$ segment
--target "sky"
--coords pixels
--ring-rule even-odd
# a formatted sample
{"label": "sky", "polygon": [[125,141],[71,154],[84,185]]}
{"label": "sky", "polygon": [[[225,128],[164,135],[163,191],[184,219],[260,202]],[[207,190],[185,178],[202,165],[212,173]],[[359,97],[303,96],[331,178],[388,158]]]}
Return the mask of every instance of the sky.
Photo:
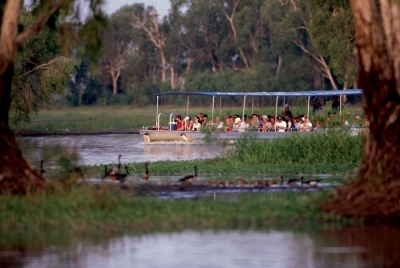
{"label": "sky", "polygon": [[105,0],[106,3],[104,7],[104,11],[108,14],[112,14],[120,8],[125,5],[131,5],[135,3],[144,3],[146,7],[147,6],[151,5],[155,7],[160,16],[161,17],[165,16],[170,8],[170,1],[168,0]]}

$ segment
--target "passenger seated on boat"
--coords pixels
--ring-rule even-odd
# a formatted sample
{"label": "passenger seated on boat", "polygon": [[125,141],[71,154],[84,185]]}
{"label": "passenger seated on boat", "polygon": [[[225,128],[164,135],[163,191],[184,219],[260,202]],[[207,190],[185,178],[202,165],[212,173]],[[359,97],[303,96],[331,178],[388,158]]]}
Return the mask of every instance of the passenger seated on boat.
{"label": "passenger seated on boat", "polygon": [[233,130],[233,132],[239,132],[240,127],[242,122],[241,121],[240,117],[236,117],[234,121]]}
{"label": "passenger seated on boat", "polygon": [[275,117],[274,117],[270,115],[268,115],[269,123],[270,123],[269,126],[268,131],[271,132],[275,132],[276,130],[276,126]]}
{"label": "passenger seated on boat", "polygon": [[252,114],[252,116],[249,126],[250,129],[259,129],[261,124],[261,120],[260,122],[259,117],[256,113]]}
{"label": "passenger seated on boat", "polygon": [[303,127],[305,132],[310,132],[312,128],[312,123],[310,122],[308,117],[306,116],[304,116],[303,119]]}
{"label": "passenger seated on boat", "polygon": [[203,113],[198,113],[197,117],[199,118],[199,123],[202,124],[203,123],[203,119],[204,115]]}
{"label": "passenger seated on boat", "polygon": [[278,119],[276,123],[276,126],[277,132],[285,132],[287,125],[287,124],[283,119],[281,115],[280,115],[276,118]]}
{"label": "passenger seated on boat", "polygon": [[245,113],[241,126],[242,129],[243,127],[243,132],[247,131],[245,130],[249,128],[249,125],[248,120],[249,122],[248,117]]}
{"label": "passenger seated on boat", "polygon": [[192,130],[195,131],[201,131],[202,124],[199,122],[200,120],[198,116],[195,116],[194,119],[193,127]]}
{"label": "passenger seated on boat", "polygon": [[259,132],[268,132],[271,127],[272,127],[268,119],[268,116],[264,115],[263,115],[261,119],[260,128],[259,127]]}
{"label": "passenger seated on boat", "polygon": [[213,128],[214,126],[216,130],[219,131],[222,129],[223,129],[224,125],[223,122],[221,122],[220,116],[216,116],[214,122],[212,122]]}
{"label": "passenger seated on boat", "polygon": [[232,116],[228,115],[225,120],[226,120],[225,125],[224,127],[226,132],[232,132],[233,130],[233,120]]}
{"label": "passenger seated on boat", "polygon": [[294,123],[293,117],[292,117],[289,115],[285,115],[285,120],[287,125],[286,130],[286,132],[296,131],[296,129]]}
{"label": "passenger seated on boat", "polygon": [[302,120],[302,116],[297,116],[299,117],[294,118],[294,122],[296,130],[296,131],[301,132],[304,130],[303,127]]}
{"label": "passenger seated on boat", "polygon": [[320,121],[316,121],[316,125],[314,129],[315,132],[320,133],[324,130],[321,128]]}
{"label": "passenger seated on boat", "polygon": [[175,130],[179,131],[183,131],[184,129],[184,121],[183,123],[181,115],[177,115],[175,119],[177,124],[177,129]]}
{"label": "passenger seated on boat", "polygon": [[190,116],[186,116],[185,118],[184,125],[184,130],[188,131],[192,130],[193,126],[193,121],[192,123],[191,118]]}
{"label": "passenger seated on boat", "polygon": [[201,122],[203,126],[209,124],[208,119],[208,118],[207,114],[203,114],[203,121]]}

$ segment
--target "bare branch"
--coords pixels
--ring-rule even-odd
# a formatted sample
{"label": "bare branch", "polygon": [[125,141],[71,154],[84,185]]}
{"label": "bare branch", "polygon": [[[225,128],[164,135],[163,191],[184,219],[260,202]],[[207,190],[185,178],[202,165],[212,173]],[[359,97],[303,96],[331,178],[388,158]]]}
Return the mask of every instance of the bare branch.
{"label": "bare branch", "polygon": [[229,16],[227,13],[223,8],[222,10],[225,16],[229,22],[232,30],[233,32],[233,37],[235,40],[237,35],[235,27],[233,23],[233,20],[235,12],[240,0],[235,0],[235,3],[234,1],[233,6],[231,14]]}
{"label": "bare branch", "polygon": [[289,3],[291,4],[295,12],[297,12],[299,9],[296,5],[294,1],[295,0],[275,0],[277,1],[282,5],[287,5]]}
{"label": "bare branch", "polygon": [[[58,57],[49,61],[49,62],[39,65],[36,66],[36,67],[29,71],[24,73],[21,75],[19,76],[22,77],[28,75],[28,74],[38,70],[43,70],[48,72],[50,70],[58,71],[56,69],[52,67],[53,64],[59,62],[64,62],[62,63],[68,62],[72,59],[65,58],[67,57],[59,56],[61,57]],[[31,62],[29,62],[33,64],[35,63]]]}

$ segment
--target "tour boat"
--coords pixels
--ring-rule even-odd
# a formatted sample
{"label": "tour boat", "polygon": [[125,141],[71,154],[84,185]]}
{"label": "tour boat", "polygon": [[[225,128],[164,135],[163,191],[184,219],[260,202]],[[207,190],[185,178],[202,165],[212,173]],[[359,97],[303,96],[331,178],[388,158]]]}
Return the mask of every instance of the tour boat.
{"label": "tour boat", "polygon": [[[348,89],[346,90],[309,91],[285,92],[174,92],[160,93],[156,94],[157,100],[155,124],[150,127],[144,127],[139,131],[145,143],[166,142],[175,142],[190,143],[204,140],[207,135],[214,140],[229,140],[233,141],[245,135],[249,135],[259,139],[270,139],[278,137],[285,137],[291,135],[306,135],[311,132],[258,132],[253,129],[247,129],[243,132],[231,132],[217,131],[213,132],[191,131],[177,131],[174,119],[179,114],[184,119],[189,113],[189,102],[190,96],[207,96],[212,98],[211,119],[214,119],[215,107],[215,101],[216,97],[220,97],[220,108],[221,106],[221,98],[236,96],[243,97],[243,103],[242,118],[244,118],[246,106],[246,98],[251,97],[275,97],[276,100],[275,119],[278,115],[278,102],[279,98],[294,97],[303,97],[307,98],[308,107],[307,112],[307,117],[310,118],[310,101],[311,97],[315,97],[328,96],[326,97],[338,96],[340,101],[339,113],[341,114],[342,102],[343,95],[361,95],[362,89]],[[161,97],[170,96],[187,96],[187,102],[186,113],[179,112],[167,113],[159,111],[159,102]],[[169,123],[164,126],[160,125],[160,116],[169,116]],[[253,112],[253,104],[252,106],[252,114]],[[221,114],[218,115],[222,118]]]}

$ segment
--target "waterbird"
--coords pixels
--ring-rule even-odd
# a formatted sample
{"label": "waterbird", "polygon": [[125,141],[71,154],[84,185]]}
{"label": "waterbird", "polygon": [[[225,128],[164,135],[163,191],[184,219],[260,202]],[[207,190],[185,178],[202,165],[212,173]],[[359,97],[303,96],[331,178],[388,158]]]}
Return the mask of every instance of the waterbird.
{"label": "waterbird", "polygon": [[43,167],[44,160],[41,160],[40,167],[40,174],[43,176],[46,171]]}
{"label": "waterbird", "polygon": [[150,176],[149,173],[148,164],[146,161],[145,166],[145,170],[143,174],[142,175],[142,179],[148,181]]}
{"label": "waterbird", "polygon": [[198,175],[197,172],[197,167],[195,164],[194,169],[194,174],[188,175],[187,175],[184,177],[180,179],[179,178],[179,182],[180,182],[185,185],[189,185],[192,184],[194,178],[195,179],[196,179]]}
{"label": "waterbird", "polygon": [[111,169],[107,171],[107,164],[105,167],[106,169],[104,174],[102,178],[103,179],[107,177],[111,177],[111,178],[114,182],[114,178],[113,180],[112,176],[117,175],[121,166],[121,162],[120,160],[122,155],[120,154],[118,157],[118,165],[111,168]]}
{"label": "waterbird", "polygon": [[78,178],[81,178],[84,184],[85,182],[86,184],[86,176],[82,170],[81,167],[77,166],[76,167],[75,165],[73,170],[74,174],[78,175]]}
{"label": "waterbird", "polygon": [[127,179],[129,174],[128,167],[129,166],[125,166],[125,169],[126,173],[118,173],[115,175],[114,176],[115,180],[117,180],[121,182],[122,185]]}
{"label": "waterbird", "polygon": [[301,176],[300,178],[302,186],[304,184],[305,184],[309,186],[310,187],[318,187],[321,180],[320,179],[316,179],[304,181],[304,178]]}
{"label": "waterbird", "polygon": [[265,181],[265,186],[269,186],[276,185],[278,184],[276,180],[275,182],[275,180],[271,178]]}
{"label": "waterbird", "polygon": [[248,185],[248,181],[244,179],[238,179],[237,181],[237,185],[240,186]]}

